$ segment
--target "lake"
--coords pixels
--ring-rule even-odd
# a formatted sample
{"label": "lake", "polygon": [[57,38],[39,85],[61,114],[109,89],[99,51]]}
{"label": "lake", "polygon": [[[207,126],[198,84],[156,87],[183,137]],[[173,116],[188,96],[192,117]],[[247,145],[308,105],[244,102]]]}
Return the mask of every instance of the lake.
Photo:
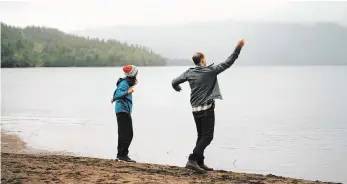
{"label": "lake", "polygon": [[[314,180],[323,180],[339,182],[347,182],[347,66],[263,66],[235,66],[218,76],[221,90],[224,100],[216,100],[216,123],[214,140],[206,150],[206,164],[214,168],[242,172],[277,175]],[[53,151],[66,151],[85,156],[114,159],[117,151],[117,126],[114,105],[110,103],[118,77],[123,76],[121,68],[43,68],[21,69],[1,69],[1,113],[2,129],[20,136],[31,148]],[[184,166],[194,146],[197,135],[189,101],[189,83],[182,84],[183,91],[179,93],[172,89],[171,80],[183,72],[187,67],[149,67],[139,69],[139,83],[135,88],[133,114],[134,137],[130,150],[130,156],[139,162]]]}

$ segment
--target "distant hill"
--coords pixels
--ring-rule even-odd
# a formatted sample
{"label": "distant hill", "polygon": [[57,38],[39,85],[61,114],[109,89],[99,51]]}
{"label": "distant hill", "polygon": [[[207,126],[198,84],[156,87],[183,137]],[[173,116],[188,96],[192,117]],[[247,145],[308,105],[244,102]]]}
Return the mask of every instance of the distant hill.
{"label": "distant hill", "polygon": [[326,23],[315,24],[265,23],[238,22],[228,21],[217,21],[215,22],[196,23],[177,25],[155,26],[121,26],[79,31],[73,32],[79,35],[99,37],[100,38],[114,38],[131,43],[135,43],[148,46],[163,56],[170,58],[181,58],[191,60],[191,56],[198,50],[206,54],[208,62],[213,62],[217,63],[225,60],[229,54],[233,51],[235,45],[238,40],[244,38],[247,43],[241,54],[242,61],[236,63],[238,64],[253,65],[340,65],[347,64],[347,28],[336,24]]}
{"label": "distant hill", "polygon": [[120,66],[126,64],[133,64],[141,66],[162,66],[166,65],[166,59],[163,57],[155,53],[150,49],[142,46],[124,43],[114,40],[91,39],[64,33],[57,29],[42,27],[29,26],[24,28],[14,27],[1,23],[1,67],[63,67],[74,66],[78,67],[85,66]]}
{"label": "distant hill", "polygon": [[166,65],[169,66],[194,66],[194,64],[192,60],[184,59],[167,59],[166,61]]}

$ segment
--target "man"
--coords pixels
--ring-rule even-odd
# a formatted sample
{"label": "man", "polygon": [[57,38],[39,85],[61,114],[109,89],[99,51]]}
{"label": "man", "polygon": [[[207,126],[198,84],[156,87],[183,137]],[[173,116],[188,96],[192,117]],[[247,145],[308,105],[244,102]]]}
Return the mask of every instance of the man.
{"label": "man", "polygon": [[113,94],[113,98],[111,99],[111,103],[115,102],[115,112],[117,117],[118,131],[118,145],[117,147],[118,151],[117,156],[117,160],[127,162],[136,162],[129,158],[128,154],[130,145],[132,141],[133,135],[132,119],[131,115],[132,109],[132,94],[134,91],[133,87],[137,84],[137,78],[136,78],[138,71],[135,65],[128,65],[123,67],[123,71],[125,75],[125,78],[119,78],[117,82],[117,87]]}
{"label": "man", "polygon": [[214,99],[222,99],[218,84],[217,75],[229,68],[235,61],[238,57],[241,50],[244,45],[244,40],[240,40],[237,45],[233,53],[228,57],[226,61],[216,65],[212,64],[207,66],[204,54],[199,52],[195,53],[192,59],[196,67],[190,68],[172,81],[172,85],[175,90],[179,92],[181,89],[180,84],[188,81],[191,89],[190,101],[197,130],[198,136],[196,144],[192,154],[190,154],[186,167],[187,168],[194,170],[199,173],[204,173],[213,170],[204,164],[204,151],[211,142],[213,138],[214,132],[215,117],[214,113],[215,103]]}

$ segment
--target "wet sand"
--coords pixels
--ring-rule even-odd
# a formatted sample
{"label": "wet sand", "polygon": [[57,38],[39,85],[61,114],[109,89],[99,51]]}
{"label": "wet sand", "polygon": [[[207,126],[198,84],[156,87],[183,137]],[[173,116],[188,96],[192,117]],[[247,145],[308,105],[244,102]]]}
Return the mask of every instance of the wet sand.
{"label": "wet sand", "polygon": [[6,134],[8,133],[1,132],[1,152],[5,151],[8,152],[17,152],[25,151],[26,145],[23,141],[21,141],[17,136]]}
{"label": "wet sand", "polygon": [[34,152],[26,147],[26,144],[17,137],[1,132],[1,183],[134,183],[142,184],[145,183],[206,183],[255,183],[259,184],[276,183],[325,183],[317,181],[309,181],[282,177],[269,174],[265,175],[238,173],[227,171],[213,171],[206,174],[197,174],[190,170],[184,168],[173,166],[136,163],[123,163],[112,160],[54,154],[41,154],[36,151]]}

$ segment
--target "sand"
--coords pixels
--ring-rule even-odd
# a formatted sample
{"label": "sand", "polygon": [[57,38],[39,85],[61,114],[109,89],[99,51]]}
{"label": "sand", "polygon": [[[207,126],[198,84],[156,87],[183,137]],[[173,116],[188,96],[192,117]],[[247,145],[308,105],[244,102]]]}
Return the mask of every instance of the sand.
{"label": "sand", "polygon": [[1,132],[1,183],[80,183],[129,183],[133,184],[158,183],[183,183],[252,183],[263,184],[274,183],[325,183],[317,181],[308,181],[277,176],[269,174],[265,175],[238,173],[227,171],[213,171],[206,174],[198,174],[190,170],[180,167],[164,165],[147,164],[139,163],[126,163],[118,162],[113,160],[53,154],[41,154],[36,151],[34,152],[27,148],[25,143],[15,136]]}

